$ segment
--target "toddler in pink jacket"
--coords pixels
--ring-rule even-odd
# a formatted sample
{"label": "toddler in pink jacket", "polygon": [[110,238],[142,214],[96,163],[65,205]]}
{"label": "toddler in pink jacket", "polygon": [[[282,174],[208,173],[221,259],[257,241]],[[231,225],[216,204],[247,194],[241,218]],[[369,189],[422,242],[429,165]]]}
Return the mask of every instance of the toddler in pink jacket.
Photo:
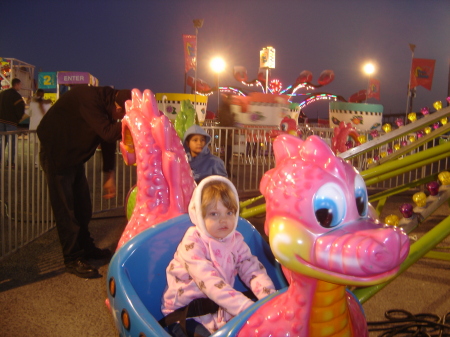
{"label": "toddler in pink jacket", "polygon": [[[166,270],[168,284],[162,299],[162,312],[165,316],[199,298],[208,298],[215,302],[219,307],[217,312],[187,319],[186,326],[189,336],[194,331],[203,336],[208,336],[216,331],[232,318],[252,305],[253,301],[240,292],[233,288],[236,275],[250,288],[255,296],[260,299],[275,291],[275,287],[262,264],[251,252],[243,237],[236,229],[238,218],[238,212],[239,202],[237,192],[231,181],[224,177],[218,176],[209,176],[201,181],[194,191],[189,207],[189,215],[194,226],[188,228],[171,261]],[[184,336],[178,323],[169,326],[169,332],[174,336]]]}

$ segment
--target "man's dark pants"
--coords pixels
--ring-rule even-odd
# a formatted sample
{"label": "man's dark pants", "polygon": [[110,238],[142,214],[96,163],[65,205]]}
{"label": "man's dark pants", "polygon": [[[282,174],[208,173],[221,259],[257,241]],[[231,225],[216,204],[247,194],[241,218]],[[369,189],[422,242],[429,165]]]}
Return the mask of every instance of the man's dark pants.
{"label": "man's dark pants", "polygon": [[49,191],[50,200],[56,222],[56,225],[63,253],[65,264],[72,262],[82,257],[95,247],[88,228],[92,215],[92,205],[90,195],[89,187],[85,173],[84,165],[82,164],[72,167],[61,172],[57,172],[52,167],[44,151],[41,151],[40,156],[41,165],[45,173]]}

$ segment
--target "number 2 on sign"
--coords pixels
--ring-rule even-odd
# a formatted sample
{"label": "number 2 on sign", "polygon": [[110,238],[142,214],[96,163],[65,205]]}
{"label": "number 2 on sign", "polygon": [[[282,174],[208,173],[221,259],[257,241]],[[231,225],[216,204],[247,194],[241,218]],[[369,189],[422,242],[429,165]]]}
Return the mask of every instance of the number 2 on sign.
{"label": "number 2 on sign", "polygon": [[48,75],[45,75],[43,76],[44,80],[44,85],[48,86],[51,85],[52,85],[52,77]]}

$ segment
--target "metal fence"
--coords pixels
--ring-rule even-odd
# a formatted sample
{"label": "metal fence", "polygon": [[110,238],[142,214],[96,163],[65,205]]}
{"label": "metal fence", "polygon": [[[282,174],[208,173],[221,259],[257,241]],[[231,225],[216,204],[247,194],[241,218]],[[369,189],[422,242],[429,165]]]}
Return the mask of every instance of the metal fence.
{"label": "metal fence", "polygon": [[[54,223],[44,176],[38,165],[39,142],[35,131],[24,131],[0,133],[2,144],[9,138],[9,142],[0,149],[0,259],[28,243],[54,227]],[[240,197],[259,195],[259,185],[262,175],[275,165],[271,141],[276,134],[276,128],[240,128],[209,126],[205,124],[204,129],[212,136],[211,151],[224,160],[230,178],[237,188]],[[102,198],[103,177],[100,148],[86,165],[86,173],[91,189],[94,214],[123,207],[128,193],[137,182],[135,166],[126,166],[118,150],[116,154],[116,178],[117,194],[114,199],[106,200]],[[384,189],[391,188],[448,168],[448,158],[369,187],[375,189]],[[401,141],[398,139],[380,147],[374,146],[370,151],[351,159],[352,164],[360,171],[367,169],[371,158],[382,155]],[[318,135],[330,144],[333,133],[333,129],[301,124],[299,130],[303,139],[311,135]],[[411,152],[421,151],[436,145],[446,137],[441,137],[427,143]],[[16,149],[16,158],[14,167],[10,159],[13,147]],[[405,141],[409,135],[404,135]]]}
{"label": "metal fence", "polygon": [[[234,128],[220,128],[206,125],[205,129],[212,137],[212,148],[214,153],[222,158],[227,164],[227,170],[239,193],[247,193],[254,194],[258,192],[260,180],[266,171],[274,167],[275,163],[272,145],[274,128],[257,128],[253,129],[247,128],[242,129]],[[403,143],[410,144],[416,134],[411,133],[379,146],[374,145],[369,151],[350,159],[350,163],[360,172],[369,168],[373,162],[385,157]],[[426,176],[432,173],[440,172],[449,168],[449,157],[445,159],[435,162],[423,167],[415,169],[391,179],[369,186],[369,190],[389,189]],[[322,138],[330,145],[334,132],[332,128],[327,128],[316,125],[300,125],[298,129],[300,136],[303,140],[312,135],[316,135]],[[444,141],[448,141],[448,136],[442,135],[404,154],[405,156],[429,149]],[[369,142],[373,139],[370,131],[361,133]]]}
{"label": "metal fence", "polygon": [[[40,236],[55,226],[43,171],[39,168],[38,161],[39,143],[36,131],[25,131],[0,133],[0,138],[3,146],[7,140],[7,146],[0,149],[1,156],[0,163],[0,259],[6,256]],[[128,192],[136,182],[136,168],[125,165],[121,157],[117,151],[116,179],[117,193],[115,198],[107,200],[102,198],[103,188],[103,173],[101,169],[102,161],[100,150],[99,149],[86,165],[86,173],[90,187],[94,214],[123,207]],[[11,153],[15,147],[15,163],[11,162]]]}

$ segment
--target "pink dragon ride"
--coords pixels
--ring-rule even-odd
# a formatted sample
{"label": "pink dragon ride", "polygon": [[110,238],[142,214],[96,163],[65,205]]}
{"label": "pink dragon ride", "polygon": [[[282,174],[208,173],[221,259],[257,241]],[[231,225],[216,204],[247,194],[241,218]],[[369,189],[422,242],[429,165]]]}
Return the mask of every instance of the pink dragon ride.
{"label": "pink dragon ride", "polygon": [[[265,227],[273,253],[281,265],[289,284],[287,291],[282,291],[253,312],[236,336],[299,336],[304,337],[341,336],[368,337],[366,320],[359,302],[346,290],[346,286],[367,286],[384,282],[395,275],[409,251],[409,241],[407,235],[399,228],[387,226],[376,220],[369,208],[367,190],[363,179],[353,166],[336,157],[328,145],[317,136],[311,136],[304,141],[292,135],[282,134],[274,140],[276,167],[265,174],[260,185],[260,190],[266,199],[267,207]],[[147,90],[142,94],[134,88],[132,102],[127,102],[127,115],[123,122],[123,137],[121,148],[126,163],[137,165],[138,189],[134,211],[118,245],[118,249],[133,236],[150,227],[187,212],[187,206],[195,184],[180,141],[173,127],[166,117],[159,112],[152,92]],[[212,336],[230,336],[221,329]]]}
{"label": "pink dragon ride", "polygon": [[361,337],[368,336],[367,324],[359,303],[347,290],[346,286],[367,286],[383,282],[394,276],[409,252],[409,239],[401,229],[383,224],[371,216],[365,183],[354,167],[335,156],[327,144],[317,136],[312,136],[303,141],[291,135],[281,135],[274,142],[276,167],[266,173],[261,182],[260,189],[266,200],[267,209],[265,227],[272,251],[281,265],[290,285],[288,290],[262,306],[250,317],[238,336],[348,336]]}

